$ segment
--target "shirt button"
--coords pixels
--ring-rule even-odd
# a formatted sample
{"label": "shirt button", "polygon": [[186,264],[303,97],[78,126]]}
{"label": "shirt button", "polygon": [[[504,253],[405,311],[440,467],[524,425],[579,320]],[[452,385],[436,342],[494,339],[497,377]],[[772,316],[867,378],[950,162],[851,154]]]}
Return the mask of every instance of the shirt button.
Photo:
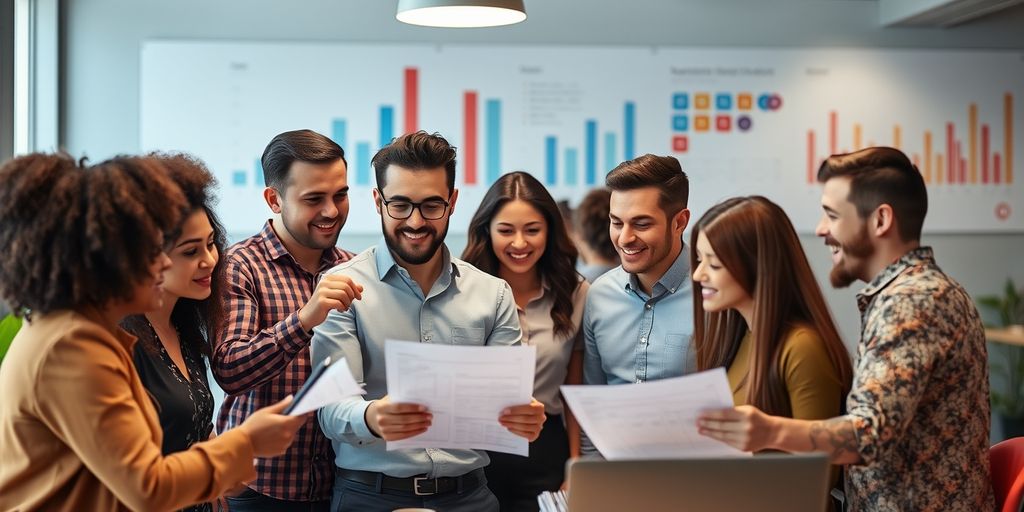
{"label": "shirt button", "polygon": [[423,338],[424,338],[424,341],[430,341],[432,337],[430,334],[425,334]]}
{"label": "shirt button", "polygon": [[654,307],[650,304],[646,304],[645,307],[645,309],[650,310]]}
{"label": "shirt button", "polygon": [[637,378],[635,383],[640,384],[638,383],[643,383],[643,379],[641,378]]}
{"label": "shirt button", "polygon": [[646,344],[647,342],[647,338],[645,337],[641,337],[640,339],[640,343],[642,344]]}

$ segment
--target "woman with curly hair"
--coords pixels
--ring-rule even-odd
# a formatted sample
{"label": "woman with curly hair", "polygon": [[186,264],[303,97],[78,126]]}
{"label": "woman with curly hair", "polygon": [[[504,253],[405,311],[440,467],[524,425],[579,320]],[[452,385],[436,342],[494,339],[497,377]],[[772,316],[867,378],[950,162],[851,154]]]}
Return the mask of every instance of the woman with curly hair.
{"label": "woman with curly hair", "polygon": [[565,462],[571,456],[578,456],[580,448],[579,428],[570,413],[563,419],[563,405],[559,392],[559,385],[582,383],[582,337],[580,328],[588,285],[575,270],[577,254],[556,203],[541,183],[526,172],[512,172],[500,177],[488,190],[469,224],[468,241],[462,259],[510,284],[518,310],[524,345],[536,346],[537,354],[534,396],[543,403],[548,417],[538,439],[531,444],[529,458],[494,452],[490,453],[491,462],[485,469],[489,487],[498,499],[503,511],[538,510],[537,495],[543,491],[557,490],[563,484]]}
{"label": "woman with curly hair", "polygon": [[[184,194],[186,205],[180,225],[166,241],[165,250],[171,261],[171,267],[164,274],[162,307],[144,314],[128,316],[120,325],[139,339],[134,348],[133,359],[137,370],[156,407],[164,435],[162,449],[164,455],[185,450],[195,443],[209,439],[213,433],[212,419],[214,403],[207,376],[206,358],[212,353],[208,334],[219,332],[224,316],[221,290],[224,285],[224,267],[219,261],[226,244],[225,232],[212,209],[214,178],[201,162],[182,155],[155,155]],[[187,508],[197,512],[212,510],[210,502]]]}
{"label": "woman with curly hair", "polygon": [[7,252],[0,262],[0,297],[26,318],[0,370],[0,388],[6,393],[0,404],[0,510],[168,510],[208,501],[254,476],[252,458],[276,456],[285,449],[304,419],[280,416],[287,400],[258,412],[239,428],[166,457],[161,452],[163,434],[156,411],[131,360],[135,338],[117,326],[125,316],[157,310],[162,306],[164,273],[171,263],[163,250],[164,233],[176,228],[186,201],[157,159],[120,157],[86,169],[66,155],[33,154],[10,160],[0,170],[0,244]]}

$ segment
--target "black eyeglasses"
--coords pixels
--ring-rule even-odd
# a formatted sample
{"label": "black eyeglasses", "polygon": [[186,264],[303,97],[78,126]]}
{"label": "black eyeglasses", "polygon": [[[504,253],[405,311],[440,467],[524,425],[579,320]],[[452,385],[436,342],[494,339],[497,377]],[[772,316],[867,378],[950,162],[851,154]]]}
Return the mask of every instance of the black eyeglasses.
{"label": "black eyeglasses", "polygon": [[449,202],[439,199],[431,199],[421,202],[415,202],[400,200],[388,200],[383,198],[383,193],[378,189],[381,199],[386,211],[390,217],[396,220],[404,220],[410,218],[414,210],[418,209],[421,215],[424,220],[437,220],[443,218],[449,207]]}

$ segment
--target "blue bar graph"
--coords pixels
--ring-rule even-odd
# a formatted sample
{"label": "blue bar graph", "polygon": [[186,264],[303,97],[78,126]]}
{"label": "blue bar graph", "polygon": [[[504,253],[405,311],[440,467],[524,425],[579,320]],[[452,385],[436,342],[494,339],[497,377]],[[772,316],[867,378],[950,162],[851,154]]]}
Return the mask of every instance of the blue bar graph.
{"label": "blue bar graph", "polygon": [[254,182],[255,186],[259,187],[265,183],[264,175],[262,166],[261,161],[258,157],[254,161]]}
{"label": "blue bar graph", "polygon": [[605,171],[606,173],[610,171],[619,163],[616,157],[617,139],[616,134],[612,132],[606,132],[604,140],[605,158]]}
{"label": "blue bar graph", "polygon": [[623,160],[630,160],[635,158],[635,122],[636,110],[634,102],[626,102],[624,109],[624,126],[623,137],[624,149]]}
{"label": "blue bar graph", "polygon": [[596,185],[597,163],[597,124],[596,120],[587,120],[585,124],[585,163],[586,185],[591,186]]}
{"label": "blue bar graph", "polygon": [[552,186],[557,184],[557,139],[553,136],[549,136],[545,138],[546,145],[546,149],[545,153],[546,157],[546,184]]}
{"label": "blue bar graph", "polygon": [[356,143],[356,157],[355,161],[356,169],[356,184],[365,186],[370,184],[370,169],[371,165],[370,158],[370,143],[361,141]]}
{"label": "blue bar graph", "polygon": [[246,186],[247,176],[247,172],[244,170],[234,170],[232,176],[232,184],[237,187],[242,187]]}
{"label": "blue bar graph", "polygon": [[383,105],[380,108],[380,142],[379,147],[383,147],[390,143],[394,135],[394,110],[393,106]]}
{"label": "blue bar graph", "polygon": [[565,185],[573,186],[577,185],[578,152],[576,148],[565,148],[564,175]]}
{"label": "blue bar graph", "polygon": [[345,119],[334,119],[332,122],[332,140],[344,149],[347,147],[347,124]]}
{"label": "blue bar graph", "polygon": [[487,99],[485,109],[486,149],[486,166],[487,184],[494,183],[500,175],[501,171],[501,156],[500,152],[501,134],[501,102],[497,99]]}

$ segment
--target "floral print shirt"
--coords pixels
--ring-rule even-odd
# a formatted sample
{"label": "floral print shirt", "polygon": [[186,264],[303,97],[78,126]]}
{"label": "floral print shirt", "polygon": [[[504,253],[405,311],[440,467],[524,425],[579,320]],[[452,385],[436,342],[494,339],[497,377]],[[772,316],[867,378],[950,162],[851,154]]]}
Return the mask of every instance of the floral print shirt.
{"label": "floral print shirt", "polygon": [[935,263],[931,247],[921,247],[911,251],[882,271],[858,296],[862,330],[854,382],[846,405],[856,430],[857,448],[864,462],[848,467],[846,492],[852,511],[992,511],[994,507],[988,459],[990,413],[988,364],[984,330],[974,303],[962,286],[944,274]]}

